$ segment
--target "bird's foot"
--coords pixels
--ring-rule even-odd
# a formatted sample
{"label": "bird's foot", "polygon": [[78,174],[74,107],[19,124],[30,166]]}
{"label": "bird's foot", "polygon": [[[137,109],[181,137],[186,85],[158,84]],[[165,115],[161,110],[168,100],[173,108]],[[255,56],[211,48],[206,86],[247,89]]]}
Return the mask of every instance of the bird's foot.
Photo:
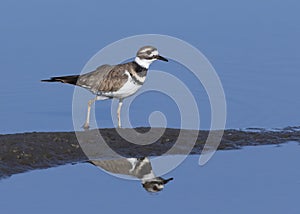
{"label": "bird's foot", "polygon": [[85,130],[89,130],[90,127],[88,123],[86,123],[81,127]]}

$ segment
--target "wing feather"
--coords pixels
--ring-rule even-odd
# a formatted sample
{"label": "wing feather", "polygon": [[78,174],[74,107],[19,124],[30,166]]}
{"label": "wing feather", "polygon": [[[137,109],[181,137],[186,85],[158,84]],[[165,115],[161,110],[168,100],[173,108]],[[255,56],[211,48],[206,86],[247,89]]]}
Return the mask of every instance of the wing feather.
{"label": "wing feather", "polygon": [[120,69],[120,66],[104,65],[100,66],[96,70],[86,74],[81,75],[77,81],[77,85],[85,88],[90,90],[91,91],[96,94],[98,94],[102,92],[112,92],[116,91],[122,87],[126,82],[128,79],[128,77],[124,71],[124,67]]}

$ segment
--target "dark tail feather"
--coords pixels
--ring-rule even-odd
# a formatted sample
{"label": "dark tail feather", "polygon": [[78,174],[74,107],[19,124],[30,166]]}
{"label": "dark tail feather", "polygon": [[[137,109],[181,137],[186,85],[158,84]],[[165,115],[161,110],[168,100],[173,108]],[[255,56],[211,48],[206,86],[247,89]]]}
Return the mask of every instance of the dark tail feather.
{"label": "dark tail feather", "polygon": [[51,79],[41,80],[43,82],[59,82],[71,84],[76,85],[77,81],[79,77],[79,75],[72,75],[70,76],[54,77],[49,78]]}

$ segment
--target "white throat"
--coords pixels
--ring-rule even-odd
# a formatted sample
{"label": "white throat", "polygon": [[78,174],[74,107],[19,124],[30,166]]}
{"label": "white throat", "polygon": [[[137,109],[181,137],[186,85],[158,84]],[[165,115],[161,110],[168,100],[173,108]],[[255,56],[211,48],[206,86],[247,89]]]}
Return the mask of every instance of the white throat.
{"label": "white throat", "polygon": [[138,57],[136,57],[135,60],[136,63],[142,67],[146,68],[147,69],[148,69],[151,63],[157,59],[146,60],[148,59],[141,59]]}
{"label": "white throat", "polygon": [[144,182],[155,180],[156,177],[153,171],[151,170],[152,171],[148,174],[143,175],[143,177],[141,179],[142,183],[146,183]]}

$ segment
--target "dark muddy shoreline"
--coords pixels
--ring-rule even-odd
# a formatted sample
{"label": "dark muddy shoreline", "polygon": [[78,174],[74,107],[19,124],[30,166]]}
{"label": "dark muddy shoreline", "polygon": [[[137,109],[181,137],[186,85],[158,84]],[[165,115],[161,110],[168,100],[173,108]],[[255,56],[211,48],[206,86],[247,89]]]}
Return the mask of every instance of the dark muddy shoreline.
{"label": "dark muddy shoreline", "polygon": [[[19,173],[25,172],[31,170],[42,169],[72,163],[82,162],[88,160],[87,156],[83,152],[74,132],[34,132],[30,133],[25,133],[0,135],[0,179]],[[129,157],[158,156],[163,154],[173,146],[178,136],[180,131],[185,135],[185,139],[187,143],[192,130],[166,129],[164,132],[159,128],[152,128],[156,132],[163,132],[163,135],[152,144],[146,145],[138,145],[132,144],[122,138],[116,131],[116,129],[98,129],[107,144],[112,150],[125,157]],[[244,146],[250,146],[280,144],[290,141],[295,141],[300,142],[300,131],[299,127],[288,127],[284,129],[276,131],[271,131],[260,129],[246,131],[238,130],[225,130],[218,150],[224,150],[239,149]],[[208,135],[208,131],[199,131],[196,143],[190,154],[199,154],[202,150]],[[97,136],[98,130],[90,130],[92,131],[80,132],[81,135],[87,135],[89,143],[93,143]],[[181,147],[170,154],[185,154],[188,148]],[[136,128],[135,130],[141,133],[147,132],[150,128]],[[132,131],[132,129],[123,129],[124,132]],[[105,153],[99,156],[105,159]]]}

